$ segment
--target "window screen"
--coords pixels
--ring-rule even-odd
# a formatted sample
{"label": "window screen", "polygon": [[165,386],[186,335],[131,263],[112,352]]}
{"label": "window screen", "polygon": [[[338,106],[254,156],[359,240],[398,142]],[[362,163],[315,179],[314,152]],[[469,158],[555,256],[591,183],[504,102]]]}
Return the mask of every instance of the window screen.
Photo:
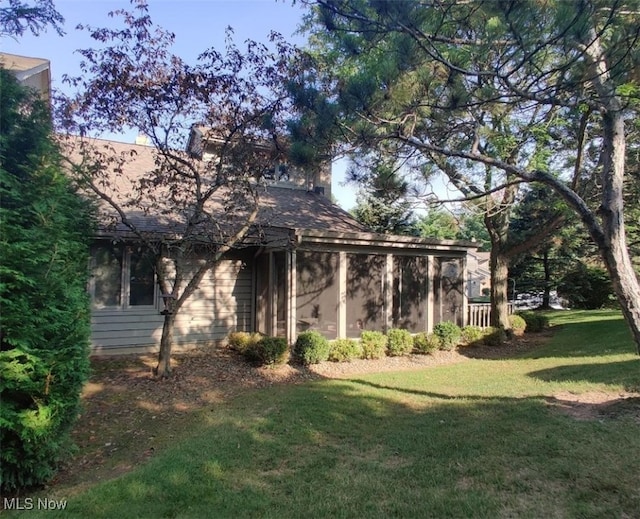
{"label": "window screen", "polygon": [[424,331],[426,327],[427,271],[427,261],[426,257],[395,256],[393,260],[393,326],[406,329],[412,332]]}
{"label": "window screen", "polygon": [[297,255],[297,286],[296,290],[297,296],[297,331],[316,330],[329,339],[337,338],[338,302],[338,277],[337,273],[338,257],[337,253],[323,252],[299,251]]}
{"label": "window screen", "polygon": [[102,307],[117,306],[121,304],[122,265],[123,253],[122,247],[117,245],[108,245],[95,248],[94,254],[94,267],[93,272],[94,294],[94,304],[98,307]]}
{"label": "window screen", "polygon": [[154,260],[151,254],[133,250],[130,255],[129,284],[129,306],[154,305],[155,287]]}
{"label": "window screen", "polygon": [[358,338],[363,330],[371,330],[384,331],[384,270],[387,258],[383,255],[347,254],[347,298],[346,303],[347,337]]}

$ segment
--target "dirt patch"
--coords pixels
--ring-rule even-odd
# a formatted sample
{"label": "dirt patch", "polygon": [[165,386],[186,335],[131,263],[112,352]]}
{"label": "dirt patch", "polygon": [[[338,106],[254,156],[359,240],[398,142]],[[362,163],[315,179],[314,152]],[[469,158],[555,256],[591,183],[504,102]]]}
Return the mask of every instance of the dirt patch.
{"label": "dirt patch", "polygon": [[577,394],[568,392],[561,392],[547,399],[547,403],[553,408],[577,420],[600,420],[622,418],[631,418],[640,424],[640,393],[620,392],[612,393],[597,391]]}

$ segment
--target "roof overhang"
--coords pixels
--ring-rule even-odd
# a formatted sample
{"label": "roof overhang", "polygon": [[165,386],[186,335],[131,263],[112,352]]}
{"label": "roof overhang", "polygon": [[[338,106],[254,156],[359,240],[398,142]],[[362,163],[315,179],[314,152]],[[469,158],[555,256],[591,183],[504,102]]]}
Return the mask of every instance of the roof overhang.
{"label": "roof overhang", "polygon": [[298,247],[321,245],[378,249],[388,249],[419,252],[454,252],[465,255],[470,249],[477,249],[478,245],[474,242],[420,238],[410,236],[390,235],[363,232],[353,233],[296,229],[294,229],[295,241]]}

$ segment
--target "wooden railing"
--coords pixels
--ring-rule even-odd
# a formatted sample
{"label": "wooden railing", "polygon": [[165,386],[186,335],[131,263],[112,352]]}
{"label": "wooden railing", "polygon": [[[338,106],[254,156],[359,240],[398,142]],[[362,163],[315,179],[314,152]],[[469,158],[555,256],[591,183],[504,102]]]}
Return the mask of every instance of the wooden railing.
{"label": "wooden railing", "polygon": [[[490,303],[470,303],[468,306],[468,313],[467,324],[480,327],[481,328],[487,328],[490,326],[491,318],[491,307]],[[513,303],[508,303],[508,310],[509,314],[513,313]]]}

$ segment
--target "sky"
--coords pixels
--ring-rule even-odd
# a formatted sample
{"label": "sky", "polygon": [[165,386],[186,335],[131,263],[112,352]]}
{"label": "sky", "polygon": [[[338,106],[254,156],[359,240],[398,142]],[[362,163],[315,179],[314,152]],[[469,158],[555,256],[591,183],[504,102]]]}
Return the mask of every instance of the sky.
{"label": "sky", "polygon": [[[267,43],[270,31],[280,32],[288,41],[304,44],[304,37],[297,32],[304,10],[299,1],[294,4],[289,0],[148,0],[150,16],[154,23],[175,34],[174,52],[187,61],[194,60],[199,53],[208,48],[213,47],[223,50],[226,27],[233,27],[235,41],[238,45],[247,39]],[[107,14],[112,11],[131,8],[129,0],[54,0],[57,11],[64,17],[64,36],[59,36],[55,30],[50,29],[36,37],[28,33],[17,39],[5,37],[0,40],[0,50],[7,53],[49,59],[51,63],[52,88],[63,88],[62,77],[66,74],[71,76],[79,74],[80,56],[75,51],[82,48],[91,48],[97,45],[86,32],[75,29],[78,24],[100,27],[113,23]],[[355,206],[355,188],[343,185],[345,162],[334,163],[332,192],[338,203],[346,210]],[[123,140],[133,139],[129,136],[123,136]]]}

